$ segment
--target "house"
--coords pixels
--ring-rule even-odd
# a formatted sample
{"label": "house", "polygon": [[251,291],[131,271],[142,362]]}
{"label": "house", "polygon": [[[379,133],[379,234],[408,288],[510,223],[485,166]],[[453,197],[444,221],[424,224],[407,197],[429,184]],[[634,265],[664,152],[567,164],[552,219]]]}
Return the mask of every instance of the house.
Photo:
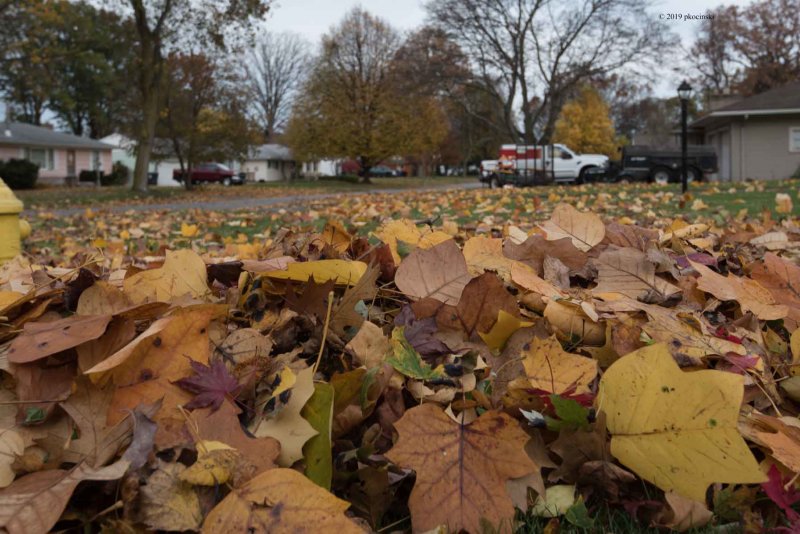
{"label": "house", "polygon": [[719,164],[718,180],[739,181],[747,179],[786,179],[800,172],[800,80],[791,84],[770,90],[751,97],[739,99],[729,99],[721,105],[712,106],[709,113],[691,124],[692,132],[705,144],[715,146]]}
{"label": "house", "polygon": [[246,180],[260,182],[285,180],[292,177],[295,172],[296,164],[289,148],[279,144],[265,144],[252,147],[247,158],[241,165],[241,169],[246,175]]}
{"label": "house", "polygon": [[110,172],[112,167],[112,146],[93,139],[55,131],[49,128],[11,121],[0,122],[0,160],[17,159],[25,159],[39,165],[39,183],[50,184],[64,184],[67,177],[77,177],[83,170]]}
{"label": "house", "polygon": [[113,164],[122,164],[132,172],[135,166],[136,154],[136,142],[125,136],[119,133],[114,133],[100,139],[100,141],[113,147],[111,156]]}
{"label": "house", "polygon": [[338,160],[322,159],[324,160],[319,160],[303,162],[300,169],[301,176],[308,178],[318,178],[321,176],[337,176],[342,174],[342,161]]}

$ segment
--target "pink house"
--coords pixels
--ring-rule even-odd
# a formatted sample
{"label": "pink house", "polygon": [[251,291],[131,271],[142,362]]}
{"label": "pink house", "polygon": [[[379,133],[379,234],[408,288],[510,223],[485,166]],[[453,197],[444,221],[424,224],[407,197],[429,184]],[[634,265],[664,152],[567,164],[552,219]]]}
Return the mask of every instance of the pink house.
{"label": "pink house", "polygon": [[39,165],[39,184],[64,184],[66,177],[76,177],[84,170],[98,170],[108,174],[111,170],[112,162],[111,152],[114,147],[93,139],[77,136],[67,133],[54,131],[49,128],[9,121],[0,123],[0,160],[17,159],[26,159]]}

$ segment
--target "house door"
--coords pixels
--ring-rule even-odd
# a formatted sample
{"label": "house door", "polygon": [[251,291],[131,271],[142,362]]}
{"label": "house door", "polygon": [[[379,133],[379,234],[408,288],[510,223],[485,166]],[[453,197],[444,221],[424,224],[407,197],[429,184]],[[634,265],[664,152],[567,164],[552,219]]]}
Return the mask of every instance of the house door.
{"label": "house door", "polygon": [[76,175],[75,152],[75,150],[67,150],[67,175],[71,177]]}

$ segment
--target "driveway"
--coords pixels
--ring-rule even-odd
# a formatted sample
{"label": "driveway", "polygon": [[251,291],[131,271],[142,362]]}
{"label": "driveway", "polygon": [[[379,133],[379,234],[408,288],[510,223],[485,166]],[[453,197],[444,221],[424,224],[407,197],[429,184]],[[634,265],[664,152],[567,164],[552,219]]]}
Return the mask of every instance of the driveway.
{"label": "driveway", "polygon": [[[304,195],[291,195],[276,197],[256,198],[250,197],[200,202],[172,202],[156,204],[117,204],[106,207],[99,206],[91,208],[95,211],[115,212],[120,213],[130,211],[178,211],[194,209],[205,209],[217,211],[224,211],[273,206],[285,207],[305,204],[312,201],[343,196],[390,194],[409,192],[443,191],[461,189],[477,189],[485,186],[476,180],[474,183],[452,184],[437,186],[424,187],[414,190],[410,189],[394,188],[375,189],[368,192],[340,192]],[[86,207],[47,210],[57,216],[70,216],[85,212]],[[32,210],[24,210],[23,215],[33,216],[37,212]]]}

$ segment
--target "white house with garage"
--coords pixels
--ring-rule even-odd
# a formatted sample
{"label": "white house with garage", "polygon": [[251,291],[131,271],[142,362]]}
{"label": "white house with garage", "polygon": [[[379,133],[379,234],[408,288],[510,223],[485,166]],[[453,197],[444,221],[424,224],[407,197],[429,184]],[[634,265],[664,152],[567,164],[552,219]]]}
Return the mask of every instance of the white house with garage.
{"label": "white house with garage", "polygon": [[290,149],[286,146],[272,143],[252,147],[248,157],[241,165],[241,171],[245,172],[247,181],[262,182],[286,180],[291,179],[297,168]]}

